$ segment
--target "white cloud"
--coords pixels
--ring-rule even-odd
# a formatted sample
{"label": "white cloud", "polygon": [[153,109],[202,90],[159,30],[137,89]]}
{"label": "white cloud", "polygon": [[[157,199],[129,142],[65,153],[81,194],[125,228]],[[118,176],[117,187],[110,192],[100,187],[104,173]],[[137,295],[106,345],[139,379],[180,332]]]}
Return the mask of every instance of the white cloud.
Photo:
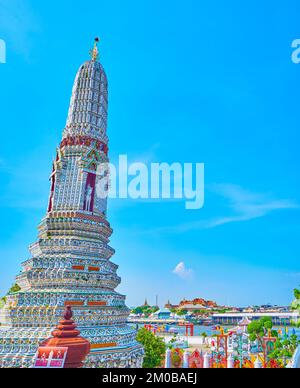
{"label": "white cloud", "polygon": [[212,190],[217,194],[222,196],[229,202],[229,206],[232,210],[234,214],[228,217],[222,217],[212,220],[207,223],[207,227],[211,228],[230,223],[248,221],[254,219],[263,217],[276,210],[293,209],[299,208],[299,205],[295,202],[291,200],[278,200],[271,197],[269,195],[257,193],[253,193],[244,189],[237,185],[229,184],[216,184],[212,186]]}
{"label": "white cloud", "polygon": [[186,268],[186,266],[184,262],[180,262],[173,271],[173,275],[174,274],[185,280],[191,278],[193,274],[193,270],[191,269]]}
{"label": "white cloud", "polygon": [[212,185],[208,185],[207,189],[220,197],[223,197],[227,202],[227,206],[232,214],[229,216],[222,216],[215,218],[185,223],[173,226],[168,226],[156,229],[157,232],[178,233],[182,233],[194,230],[196,230],[215,228],[226,224],[249,221],[255,219],[264,217],[275,211],[293,209],[298,209],[300,208],[299,204],[292,200],[284,199],[274,199],[271,195],[251,192],[237,185],[231,184],[216,184]]}

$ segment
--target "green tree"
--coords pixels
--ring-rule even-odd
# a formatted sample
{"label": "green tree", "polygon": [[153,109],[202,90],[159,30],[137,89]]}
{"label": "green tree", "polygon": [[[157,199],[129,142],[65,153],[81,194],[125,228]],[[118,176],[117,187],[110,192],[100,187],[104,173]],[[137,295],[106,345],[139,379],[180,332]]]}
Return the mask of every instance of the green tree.
{"label": "green tree", "polygon": [[300,291],[299,289],[295,289],[294,291],[294,295],[295,299],[292,304],[291,307],[292,309],[296,311],[297,309],[300,313]]}
{"label": "green tree", "polygon": [[21,288],[18,284],[14,284],[10,289],[8,293],[9,294],[17,293],[22,290],[21,289]]}
{"label": "green tree", "polygon": [[0,310],[5,307],[6,303],[6,297],[4,297],[0,299]]}
{"label": "green tree", "polygon": [[145,306],[141,306],[132,310],[132,313],[137,315],[141,315],[143,314],[147,317],[156,312],[160,309],[156,307]]}
{"label": "green tree", "polygon": [[174,346],[173,346],[177,341],[177,334],[174,334],[173,338],[170,341],[168,345],[169,349],[173,349]]}
{"label": "green tree", "polygon": [[183,316],[187,314],[189,312],[186,310],[178,310],[177,313],[178,316]]}
{"label": "green tree", "polygon": [[[292,310],[299,311],[300,313],[300,289],[295,289],[294,291],[294,295],[295,299],[292,304],[291,306]],[[293,322],[293,323],[296,327],[300,327],[300,322]]]}
{"label": "green tree", "polygon": [[132,309],[132,313],[136,315],[140,315],[143,314],[143,310],[142,307],[139,307],[135,308],[133,311]]}
{"label": "green tree", "polygon": [[21,287],[17,284],[14,284],[10,289],[6,296],[1,298],[0,301],[0,309],[3,309],[5,307],[7,299],[7,295],[13,294],[15,293],[19,293],[17,292],[21,291]]}
{"label": "green tree", "polygon": [[263,346],[263,337],[268,334],[266,333],[270,330],[272,330],[273,326],[272,319],[269,317],[264,317],[259,320],[251,322],[248,327],[248,331],[249,335],[251,341],[254,342],[257,340],[261,346],[262,348]]}
{"label": "green tree", "polygon": [[153,369],[159,367],[162,363],[165,356],[166,348],[164,341],[160,338],[155,336],[154,334],[143,328],[144,329],[140,329],[137,335],[137,341],[143,345],[145,353],[143,368],[149,368]]}
{"label": "green tree", "polygon": [[300,290],[299,289],[295,289],[294,291],[294,295],[297,300],[300,300]]}
{"label": "green tree", "polygon": [[292,358],[294,354],[299,343],[298,339],[296,335],[291,335],[290,337],[286,338],[278,338],[275,344],[274,351],[270,354],[270,358],[278,361],[285,366],[287,360]]}

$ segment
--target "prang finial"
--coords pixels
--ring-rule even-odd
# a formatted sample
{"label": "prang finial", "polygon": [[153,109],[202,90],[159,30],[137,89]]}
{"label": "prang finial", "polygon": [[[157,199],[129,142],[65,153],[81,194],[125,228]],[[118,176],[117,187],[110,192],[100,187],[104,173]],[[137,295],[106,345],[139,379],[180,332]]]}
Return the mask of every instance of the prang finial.
{"label": "prang finial", "polygon": [[64,315],[64,319],[67,320],[71,320],[73,316],[73,314],[71,306],[66,306],[66,307]]}
{"label": "prang finial", "polygon": [[91,58],[93,61],[97,61],[99,57],[99,53],[98,44],[100,41],[101,40],[97,37],[96,37],[94,42],[94,46],[92,50],[90,52]]}

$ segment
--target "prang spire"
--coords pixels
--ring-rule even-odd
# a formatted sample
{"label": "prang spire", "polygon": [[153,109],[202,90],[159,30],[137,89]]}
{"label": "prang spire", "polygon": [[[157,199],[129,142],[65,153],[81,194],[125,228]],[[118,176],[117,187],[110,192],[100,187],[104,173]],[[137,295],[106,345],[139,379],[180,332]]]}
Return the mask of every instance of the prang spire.
{"label": "prang spire", "polygon": [[90,52],[91,58],[94,62],[98,61],[99,57],[99,53],[98,44],[100,41],[100,40],[97,36],[94,41],[94,46],[93,48]]}
{"label": "prang spire", "polygon": [[91,59],[83,63],[78,70],[74,83],[66,126],[64,130],[64,138],[77,136],[88,137],[102,142],[108,145],[107,130],[108,106],[108,83],[104,68],[99,61],[99,53],[98,46],[99,38],[95,39],[94,47],[90,52]]}

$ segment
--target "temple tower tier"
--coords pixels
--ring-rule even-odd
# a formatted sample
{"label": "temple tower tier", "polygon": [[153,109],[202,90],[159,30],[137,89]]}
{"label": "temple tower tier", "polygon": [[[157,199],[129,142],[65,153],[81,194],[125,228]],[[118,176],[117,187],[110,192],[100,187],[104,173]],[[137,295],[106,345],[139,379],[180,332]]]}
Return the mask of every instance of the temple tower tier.
{"label": "temple tower tier", "polygon": [[104,69],[98,60],[97,41],[91,53],[91,59],[81,66],[75,79],[66,126],[63,132],[62,140],[57,150],[50,178],[51,183],[49,201],[46,215],[39,225],[38,240],[30,246],[31,257],[22,264],[22,272],[15,278],[20,290],[7,296],[5,305],[0,311],[0,367],[29,367],[40,343],[48,339],[67,306],[71,306],[74,314],[74,318],[82,335],[91,343],[91,352],[86,361],[86,367],[141,367],[143,359],[143,348],[136,342],[136,331],[127,325],[129,311],[125,304],[125,297],[115,291],[121,281],[117,274],[118,266],[110,261],[115,252],[109,245],[111,236],[113,232],[107,219],[107,200],[98,195],[97,189],[103,178],[99,173],[99,166],[103,163],[108,163],[108,145],[107,128],[108,106],[108,82]]}

